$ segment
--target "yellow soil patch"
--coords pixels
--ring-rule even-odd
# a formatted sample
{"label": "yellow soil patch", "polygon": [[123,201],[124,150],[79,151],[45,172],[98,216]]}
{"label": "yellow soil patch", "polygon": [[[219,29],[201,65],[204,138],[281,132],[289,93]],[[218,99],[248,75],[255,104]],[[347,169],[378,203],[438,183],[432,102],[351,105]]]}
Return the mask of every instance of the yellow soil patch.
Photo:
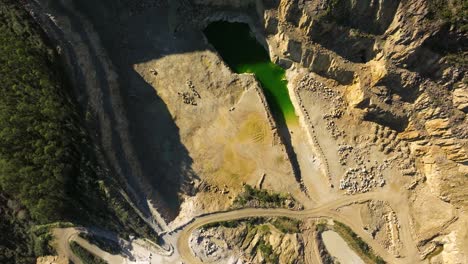
{"label": "yellow soil patch", "polygon": [[235,135],[224,142],[228,142],[224,147],[222,155],[222,162],[218,169],[212,174],[214,176],[210,179],[210,183],[221,187],[225,185],[229,186],[231,188],[242,188],[242,182],[248,182],[251,177],[259,165],[256,163],[255,155],[260,155],[264,148],[263,146],[267,147],[272,142],[272,134],[269,128],[269,125],[263,116],[260,113],[252,112],[247,114],[245,120],[239,125],[239,129]]}
{"label": "yellow soil patch", "polygon": [[255,162],[249,159],[242,156],[229,144],[224,149],[222,166],[214,173],[213,177],[210,182],[216,185],[221,187],[225,184],[230,187],[238,188],[242,186],[242,182],[247,181],[249,177],[254,171],[256,167]]}
{"label": "yellow soil patch", "polygon": [[247,116],[246,121],[242,124],[240,129],[236,137],[242,142],[250,141],[254,143],[268,143],[271,139],[271,135],[270,131],[269,126],[265,121],[265,119],[257,113],[252,113]]}

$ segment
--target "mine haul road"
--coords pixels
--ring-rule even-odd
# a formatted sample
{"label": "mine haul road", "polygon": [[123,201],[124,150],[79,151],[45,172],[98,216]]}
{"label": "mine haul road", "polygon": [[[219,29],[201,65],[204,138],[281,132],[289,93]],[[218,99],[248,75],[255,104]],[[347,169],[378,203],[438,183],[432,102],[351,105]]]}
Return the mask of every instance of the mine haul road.
{"label": "mine haul road", "polygon": [[[402,242],[406,247],[406,254],[405,258],[397,258],[392,255],[384,248],[374,240],[356,223],[355,219],[350,219],[339,212],[339,209],[352,204],[361,203],[372,200],[394,201],[388,193],[366,193],[341,198],[336,200],[324,203],[314,208],[305,210],[297,211],[287,209],[249,208],[213,213],[193,218],[188,224],[179,226],[164,236],[170,236],[177,237],[177,243],[176,250],[184,264],[202,264],[203,262],[194,255],[190,246],[190,237],[195,230],[202,227],[207,224],[223,221],[228,221],[254,217],[287,217],[302,220],[313,218],[327,218],[339,221],[347,225],[369,245],[377,255],[381,256],[387,263],[420,263],[421,261],[414,250],[415,246],[411,236],[406,236],[403,234],[410,230],[401,230],[402,234]],[[94,254],[112,263],[130,263],[126,259],[120,256],[112,255],[98,248],[87,241],[77,236],[82,230],[75,228],[56,228],[53,233],[56,238],[57,250],[59,254],[67,257],[77,263],[81,263],[69,248],[69,241],[75,241]],[[319,260],[320,256],[316,250],[312,250],[314,255],[311,259]],[[401,219],[402,229],[408,229],[405,219]],[[99,237],[103,234],[97,234]]]}
{"label": "mine haul road", "polygon": [[[304,220],[310,218],[330,218],[341,222],[347,225],[368,244],[369,244],[376,254],[380,256],[388,263],[417,263],[421,261],[412,254],[408,254],[406,259],[398,259],[393,256],[383,247],[375,241],[370,238],[368,233],[358,226],[353,219],[348,219],[342,216],[336,209],[355,203],[365,202],[371,200],[389,200],[381,193],[366,193],[343,198],[328,202],[311,209],[297,211],[285,209],[271,209],[253,208],[241,209],[223,212],[217,212],[203,216],[197,217],[191,222],[185,226],[181,227],[181,231],[177,241],[177,249],[182,259],[191,264],[202,264],[203,262],[194,255],[190,247],[190,236],[195,230],[207,224],[218,222],[235,220],[254,217],[285,217],[294,218],[300,220]],[[411,243],[412,241],[402,241]]]}

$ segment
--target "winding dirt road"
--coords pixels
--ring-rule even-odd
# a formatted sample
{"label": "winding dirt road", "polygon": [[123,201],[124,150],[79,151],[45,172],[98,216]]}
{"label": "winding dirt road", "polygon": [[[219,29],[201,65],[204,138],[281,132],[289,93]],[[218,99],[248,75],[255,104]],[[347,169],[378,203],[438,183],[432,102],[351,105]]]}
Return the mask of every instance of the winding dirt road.
{"label": "winding dirt road", "polygon": [[[177,237],[176,250],[182,260],[186,263],[200,264],[204,263],[194,255],[189,244],[190,237],[195,230],[207,224],[216,222],[236,220],[245,218],[256,217],[288,217],[300,220],[304,220],[312,218],[330,218],[341,222],[348,226],[367,243],[370,245],[377,255],[381,256],[387,263],[418,263],[420,260],[412,249],[416,249],[410,234],[404,234],[402,242],[406,249],[405,259],[396,258],[392,255],[383,247],[379,244],[352,219],[344,216],[338,210],[343,207],[357,203],[361,203],[372,200],[381,200],[391,202],[397,202],[385,193],[378,193],[368,193],[345,197],[329,202],[324,203],[314,208],[300,211],[296,211],[285,209],[272,209],[250,208],[214,213],[197,217],[188,224],[178,227],[179,232],[172,232],[166,236]],[[112,255],[91,244],[78,236],[80,229],[72,228],[54,229],[54,235],[57,239],[56,242],[56,247],[59,254],[67,257],[76,263],[80,263],[78,259],[72,253],[69,246],[70,241],[75,241],[92,253],[102,258],[110,263],[129,263],[129,261],[122,256]],[[320,259],[319,253],[315,250],[310,259]],[[403,228],[402,234],[410,228]],[[401,221],[406,224],[406,221]]]}
{"label": "winding dirt road", "polygon": [[69,259],[74,263],[78,264],[82,263],[81,259],[74,255],[70,247],[70,242],[74,241],[89,252],[112,264],[126,263],[126,259],[119,255],[113,255],[88,242],[87,240],[79,236],[80,229],[74,228],[57,228],[53,230],[53,234],[56,239],[55,242],[55,248],[57,251],[58,255],[67,257]]}
{"label": "winding dirt road", "polygon": [[[351,227],[355,233],[359,235],[363,240],[371,246],[376,253],[389,263],[408,263],[408,259],[402,260],[390,255],[388,251],[370,237],[371,236],[358,226],[350,219],[343,217],[336,209],[350,204],[364,202],[370,200],[388,200],[383,193],[366,193],[349,197],[344,197],[340,199],[323,204],[315,208],[301,211],[294,211],[286,209],[243,209],[216,213],[196,218],[194,221],[183,227],[177,242],[177,248],[180,255],[187,263],[202,263],[201,260],[194,256],[189,244],[191,234],[198,228],[210,223],[234,220],[252,217],[288,217],[302,220],[310,218],[320,218],[318,217],[331,218],[341,222]],[[417,263],[419,259],[410,257],[410,263]],[[412,238],[411,241],[405,241],[412,244]]]}

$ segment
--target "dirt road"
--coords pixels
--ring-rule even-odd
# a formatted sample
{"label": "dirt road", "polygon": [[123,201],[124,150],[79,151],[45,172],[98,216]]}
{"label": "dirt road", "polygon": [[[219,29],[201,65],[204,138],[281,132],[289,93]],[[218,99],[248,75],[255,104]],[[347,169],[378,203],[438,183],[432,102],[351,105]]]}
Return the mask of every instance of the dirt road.
{"label": "dirt road", "polygon": [[56,239],[54,242],[55,244],[55,248],[59,256],[64,256],[71,260],[74,263],[80,264],[82,262],[78,257],[74,255],[70,247],[70,242],[74,241],[91,253],[101,258],[109,263],[116,264],[123,263],[127,263],[126,259],[119,255],[113,255],[88,242],[88,241],[84,239],[79,236],[80,230],[76,228],[57,228],[53,230],[53,234]]}
{"label": "dirt road", "polygon": [[[331,218],[341,222],[351,227],[355,233],[359,235],[362,239],[372,247],[376,253],[389,263],[407,263],[408,259],[402,260],[394,257],[384,248],[370,237],[364,230],[353,223],[352,219],[348,219],[339,214],[336,209],[349,204],[368,201],[373,199],[382,200],[387,200],[384,194],[380,193],[367,193],[348,197],[344,197],[340,199],[326,203],[315,208],[301,211],[294,211],[286,209],[243,209],[217,213],[212,214],[196,218],[195,220],[183,228],[177,242],[177,248],[180,255],[187,263],[203,263],[194,256],[190,248],[189,242],[191,234],[194,230],[207,224],[222,221],[227,221],[253,217],[289,217],[301,220],[309,218],[316,218],[320,217]],[[418,260],[412,258],[412,263],[417,263]],[[412,241],[403,241],[412,244]]]}
{"label": "dirt road", "polygon": [[[324,203],[314,208],[301,211],[296,211],[285,209],[270,209],[252,208],[213,213],[208,215],[197,217],[188,224],[176,228],[180,232],[172,232],[165,237],[166,240],[173,240],[177,237],[175,254],[187,263],[202,263],[198,258],[194,256],[189,244],[191,234],[197,229],[207,224],[222,221],[227,221],[253,217],[289,217],[301,220],[313,218],[330,218],[343,223],[347,225],[367,243],[372,247],[376,254],[380,256],[389,263],[416,263],[421,262],[412,248],[416,249],[410,234],[406,234],[410,228],[403,228],[402,243],[407,248],[405,257],[404,259],[396,258],[378,243],[366,232],[351,219],[344,216],[336,209],[356,203],[362,203],[371,200],[382,200],[391,203],[396,201],[385,193],[366,193],[348,197],[345,197],[329,202]],[[56,248],[59,255],[67,257],[75,263],[81,263],[79,259],[72,253],[68,243],[71,241],[75,241],[88,251],[111,263],[129,263],[129,260],[119,255],[112,255],[91,244],[77,235],[83,230],[76,228],[56,228],[53,233],[56,238],[55,243]],[[314,249],[313,254],[310,258],[315,260],[320,259],[319,253]],[[144,254],[157,253],[147,249]],[[401,222],[407,224],[407,219]],[[163,255],[161,261],[166,259]],[[170,258],[174,261],[174,255]],[[403,217],[404,213],[399,215]]]}

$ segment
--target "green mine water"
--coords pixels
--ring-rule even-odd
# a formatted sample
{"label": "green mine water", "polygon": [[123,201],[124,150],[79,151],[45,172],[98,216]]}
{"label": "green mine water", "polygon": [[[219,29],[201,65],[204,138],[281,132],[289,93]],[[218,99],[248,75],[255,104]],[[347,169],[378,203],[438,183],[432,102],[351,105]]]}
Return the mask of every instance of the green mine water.
{"label": "green mine water", "polygon": [[224,60],[235,73],[253,73],[263,88],[268,103],[275,118],[280,124],[286,122],[290,124],[296,122],[297,118],[294,112],[294,108],[289,96],[287,88],[287,81],[285,77],[285,70],[271,62],[268,52],[265,49],[256,39],[247,24],[243,23],[234,23],[222,21],[217,21],[208,25],[204,32],[209,41],[215,48]]}

